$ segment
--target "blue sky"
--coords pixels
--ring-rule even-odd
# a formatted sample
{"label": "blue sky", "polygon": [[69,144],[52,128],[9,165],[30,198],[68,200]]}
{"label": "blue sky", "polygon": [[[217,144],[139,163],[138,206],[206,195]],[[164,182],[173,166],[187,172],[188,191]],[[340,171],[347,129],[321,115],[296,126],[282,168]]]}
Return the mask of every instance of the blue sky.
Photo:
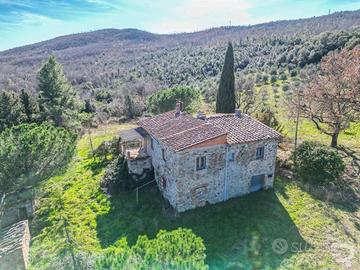
{"label": "blue sky", "polygon": [[157,33],[169,33],[195,31],[217,26],[228,25],[246,25],[282,19],[292,19],[316,16],[327,14],[329,10],[333,11],[360,9],[360,0],[235,0],[82,0],[0,0],[0,50],[6,49],[36,42],[67,34],[89,31],[106,28],[136,28]]}

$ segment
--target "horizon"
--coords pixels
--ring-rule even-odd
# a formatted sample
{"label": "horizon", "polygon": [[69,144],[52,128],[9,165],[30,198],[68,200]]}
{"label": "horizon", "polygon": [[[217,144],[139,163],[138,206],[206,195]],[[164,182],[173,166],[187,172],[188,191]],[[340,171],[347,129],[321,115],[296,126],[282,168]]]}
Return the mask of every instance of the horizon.
{"label": "horizon", "polygon": [[168,2],[164,0],[153,3],[148,0],[139,0],[135,3],[125,0],[110,1],[106,0],[89,0],[85,1],[75,0],[61,2],[49,1],[45,3],[41,1],[17,0],[13,1],[5,0],[0,0],[0,34],[4,40],[0,43],[0,51],[5,51],[14,48],[32,44],[67,35],[90,32],[107,29],[136,29],[157,34],[171,34],[196,32],[218,27],[231,26],[246,26],[284,20],[292,20],[316,17],[343,11],[354,11],[360,9],[360,0],[324,0],[310,1],[271,0],[265,4],[260,1],[232,0],[219,1],[215,0],[200,1],[190,0]]}

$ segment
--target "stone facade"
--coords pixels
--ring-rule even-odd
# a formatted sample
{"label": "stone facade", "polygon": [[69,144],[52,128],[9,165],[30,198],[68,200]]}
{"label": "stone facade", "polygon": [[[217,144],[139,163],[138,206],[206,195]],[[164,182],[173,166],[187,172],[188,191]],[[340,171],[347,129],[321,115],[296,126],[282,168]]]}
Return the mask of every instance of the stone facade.
{"label": "stone facade", "polygon": [[[186,149],[182,151],[176,152],[162,145],[155,139],[150,136],[146,136],[147,153],[152,157],[152,163],[154,167],[156,181],[162,194],[176,210],[180,212],[210,203],[217,203],[228,199],[246,194],[250,192],[251,181],[253,176],[263,175],[264,180],[262,188],[272,188],[274,179],[276,155],[278,141],[271,139],[257,142],[242,144],[203,144]],[[199,170],[196,167],[196,159],[199,157],[206,157],[206,168]],[[256,149],[264,147],[263,157],[260,159],[256,159]]]}
{"label": "stone facade", "polygon": [[31,218],[36,207],[34,199],[34,191],[30,188],[24,188],[24,189],[11,193],[5,194],[2,205],[0,208],[0,228],[3,228],[22,220],[26,219]]}

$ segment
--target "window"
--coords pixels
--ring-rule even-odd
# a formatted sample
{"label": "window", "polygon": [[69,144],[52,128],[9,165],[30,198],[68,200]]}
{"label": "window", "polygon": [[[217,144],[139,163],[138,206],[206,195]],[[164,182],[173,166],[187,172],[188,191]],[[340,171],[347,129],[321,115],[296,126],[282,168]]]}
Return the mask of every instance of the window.
{"label": "window", "polygon": [[263,159],[264,155],[264,147],[259,147],[258,149],[257,147],[256,154],[256,159]]}
{"label": "window", "polygon": [[154,149],[154,145],[153,138],[150,137],[150,142],[152,151]]}
{"label": "window", "polygon": [[165,149],[162,149],[162,158],[165,162],[166,160],[166,153]]}
{"label": "window", "polygon": [[202,156],[204,157],[197,157],[196,160],[196,170],[201,170],[206,168],[206,157]]}
{"label": "window", "polygon": [[233,162],[235,159],[235,152],[229,152],[228,155],[228,161]]}

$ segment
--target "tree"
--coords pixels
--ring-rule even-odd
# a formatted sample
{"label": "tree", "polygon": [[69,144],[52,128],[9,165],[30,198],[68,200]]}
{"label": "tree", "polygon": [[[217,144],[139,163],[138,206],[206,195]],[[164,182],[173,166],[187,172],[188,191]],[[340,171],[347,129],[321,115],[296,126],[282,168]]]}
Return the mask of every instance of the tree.
{"label": "tree", "polygon": [[216,113],[233,113],[235,110],[235,91],[234,86],[235,82],[234,71],[234,61],[233,48],[231,43],[229,41],[227,51],[225,56],[225,60],[222,72],[218,91],[217,95],[216,106]]}
{"label": "tree", "polygon": [[19,96],[14,93],[8,92],[2,92],[0,96],[0,132],[15,125],[25,122],[25,116],[22,111],[21,106],[19,99]]}
{"label": "tree", "polygon": [[44,180],[57,173],[69,160],[72,156],[75,147],[76,135],[73,133],[62,128],[57,128],[48,124],[44,124],[38,125],[34,123],[32,124],[23,124],[7,129],[0,134],[0,190],[7,192],[29,185],[34,185]]}
{"label": "tree", "polygon": [[22,110],[26,117],[26,122],[29,123],[33,122],[34,118],[34,116],[36,113],[36,105],[29,93],[23,89],[22,89],[19,97],[21,105],[22,105]]}
{"label": "tree", "polygon": [[205,270],[209,268],[205,263],[205,246],[202,239],[194,234],[191,230],[180,228],[170,232],[162,230],[158,233],[155,239],[148,239],[147,236],[140,236],[134,246],[129,248],[124,240],[119,241],[116,249],[111,249],[102,257],[96,263],[96,269],[100,270],[113,269],[170,269],[199,270]]}
{"label": "tree", "polygon": [[300,107],[304,116],[311,120],[320,131],[332,137],[331,144],[332,147],[337,147],[339,133],[347,128],[351,122],[360,120],[360,48],[356,48],[352,50],[344,50],[338,53],[332,53],[322,59],[320,66],[320,71],[313,79],[305,89],[303,95],[303,103]]}
{"label": "tree", "polygon": [[42,120],[48,120],[53,122],[55,126],[62,127],[72,127],[78,123],[74,123],[78,120],[78,115],[80,111],[80,103],[76,93],[68,81],[63,72],[63,68],[61,64],[57,63],[55,56],[51,55],[46,63],[43,64],[37,75],[39,99],[38,98],[40,113]]}
{"label": "tree", "polygon": [[256,97],[255,84],[254,80],[252,77],[248,77],[240,76],[238,80],[236,81],[237,101],[237,106],[243,113],[250,114],[255,110]]}
{"label": "tree", "polygon": [[85,102],[83,110],[83,112],[87,113],[91,113],[89,114],[96,112],[96,108],[94,104],[92,103],[90,99],[86,99]]}
{"label": "tree", "polygon": [[174,88],[166,89],[156,92],[148,98],[147,108],[149,112],[156,114],[161,113],[172,110],[175,108],[176,101],[179,100],[183,103],[183,110],[190,112],[194,111],[198,108],[201,101],[201,95],[199,91],[193,88],[180,86]]}
{"label": "tree", "polygon": [[124,113],[128,119],[133,119],[136,113],[135,111],[134,104],[132,97],[130,95],[126,95],[124,99]]}

